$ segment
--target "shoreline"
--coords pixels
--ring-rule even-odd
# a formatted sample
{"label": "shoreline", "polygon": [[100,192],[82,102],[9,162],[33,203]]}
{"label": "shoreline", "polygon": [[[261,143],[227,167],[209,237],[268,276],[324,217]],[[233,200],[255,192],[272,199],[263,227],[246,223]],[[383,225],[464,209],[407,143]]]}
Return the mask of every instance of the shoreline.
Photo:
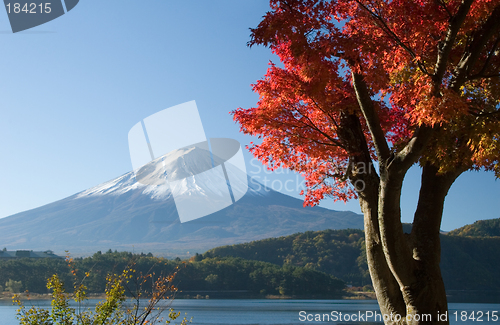
{"label": "shoreline", "polygon": [[[212,295],[184,294],[180,293],[174,300],[191,300],[195,299],[200,300],[242,300],[246,299],[257,300],[338,300],[350,301],[355,300],[376,301],[376,296],[374,292],[350,291],[344,291],[342,296],[291,296],[269,295],[264,296],[260,295],[242,295],[238,296],[234,295],[229,296],[225,295]],[[447,295],[448,303],[500,303],[500,296],[495,295],[489,296],[483,293],[476,296],[466,295],[455,295],[451,294]],[[38,301],[43,300],[48,301],[52,299],[52,294],[47,293],[43,294],[31,293],[19,293],[17,298],[27,306],[29,301]],[[13,294],[9,292],[4,292],[0,294],[0,302],[4,303],[7,301],[13,302]],[[90,293],[87,297],[88,300],[104,300],[106,297],[104,293],[100,294]],[[146,296],[142,299],[148,299]]]}
{"label": "shoreline", "polygon": [[[228,297],[218,297],[210,298],[210,296],[204,295],[180,295],[174,299],[251,299],[288,300],[292,299],[311,300],[354,300],[376,300],[375,294],[372,292],[345,292],[345,294],[340,297],[313,297],[278,295],[254,296]],[[17,297],[20,301],[41,300],[52,300],[52,294],[48,293],[43,294],[33,293],[18,293]],[[0,301],[12,301],[14,294],[7,292],[0,293]],[[90,293],[87,297],[88,300],[92,299],[101,300],[107,299],[104,293],[100,294]]]}

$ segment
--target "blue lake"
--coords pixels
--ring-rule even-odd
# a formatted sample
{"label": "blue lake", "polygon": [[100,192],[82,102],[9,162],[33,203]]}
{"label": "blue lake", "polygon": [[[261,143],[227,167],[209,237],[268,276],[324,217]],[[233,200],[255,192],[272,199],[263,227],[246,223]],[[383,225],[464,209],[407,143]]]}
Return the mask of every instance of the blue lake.
{"label": "blue lake", "polygon": [[[380,320],[366,316],[379,314],[377,301],[367,300],[269,300],[247,299],[236,300],[202,299],[176,299],[171,306],[182,314],[187,313],[188,319],[192,317],[192,325],[211,324],[244,325],[254,325],[311,324],[354,324],[350,318],[364,315],[364,321],[374,322]],[[500,316],[500,304],[449,303],[449,316],[452,324],[500,324],[500,319],[493,321],[492,316],[496,315]],[[0,306],[0,325],[14,325],[19,324],[16,318],[16,307],[7,301],[1,301]],[[32,301],[31,304],[38,306],[49,306],[50,301]],[[326,321],[314,321],[318,314]],[[96,304],[96,300],[88,301],[89,306]],[[335,321],[334,317],[344,317],[344,319]],[[475,319],[469,319],[473,311]],[[478,321],[477,316],[483,314],[482,318]],[[486,319],[488,313],[490,320]],[[463,319],[466,314],[468,319]]]}

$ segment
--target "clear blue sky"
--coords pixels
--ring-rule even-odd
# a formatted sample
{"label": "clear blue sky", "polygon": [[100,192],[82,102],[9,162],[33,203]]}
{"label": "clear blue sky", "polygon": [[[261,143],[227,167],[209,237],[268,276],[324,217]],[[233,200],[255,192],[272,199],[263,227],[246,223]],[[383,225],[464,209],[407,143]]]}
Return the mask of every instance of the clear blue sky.
{"label": "clear blue sky", "polygon": [[[239,1],[230,0],[198,1],[150,0],[146,1],[86,0],[80,2],[71,12],[51,22],[24,32],[11,34],[6,11],[0,10],[0,42],[2,49],[0,64],[0,182],[0,218],[61,199],[130,171],[131,167],[127,139],[128,130],[140,120],[163,109],[192,100],[196,100],[207,136],[234,138],[247,145],[253,139],[241,135],[228,112],[236,108],[254,106],[258,98],[249,85],[264,75],[269,60],[278,61],[267,49],[260,47],[248,48],[249,28],[255,27],[268,9],[268,2],[263,0]],[[454,185],[447,199],[442,229],[449,230],[477,220],[500,217],[500,184],[491,173],[466,173]],[[246,153],[247,169],[262,182],[267,178],[276,190],[288,180],[289,190],[301,184],[296,175],[289,173],[275,175],[255,172],[262,169]],[[419,181],[418,168],[413,168],[405,185],[402,208],[404,221],[409,222],[415,207]],[[333,209],[360,211],[356,201],[347,204],[325,201],[322,205]],[[281,190],[298,198],[298,191]]]}

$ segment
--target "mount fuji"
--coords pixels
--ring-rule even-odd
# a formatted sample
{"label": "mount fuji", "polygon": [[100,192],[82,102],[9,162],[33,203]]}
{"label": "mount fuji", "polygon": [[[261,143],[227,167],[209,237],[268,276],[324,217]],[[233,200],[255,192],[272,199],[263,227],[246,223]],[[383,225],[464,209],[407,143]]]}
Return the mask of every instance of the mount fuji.
{"label": "mount fuji", "polygon": [[[67,249],[73,256],[81,256],[112,249],[140,252],[150,252],[165,257],[186,256],[218,246],[288,235],[309,230],[363,228],[363,216],[347,211],[335,211],[319,207],[304,208],[300,200],[267,188],[249,177],[245,182],[249,185],[246,194],[236,203],[210,215],[184,223],[180,222],[173,196],[168,185],[145,185],[137,182],[135,172],[131,172],[56,202],[0,219],[0,246],[10,249],[51,250],[61,255]],[[210,157],[200,148],[183,148],[162,162],[168,173],[180,175],[196,169],[199,164]],[[186,178],[181,190],[204,195],[204,191],[210,191],[213,196],[221,190],[203,178],[194,179]]]}

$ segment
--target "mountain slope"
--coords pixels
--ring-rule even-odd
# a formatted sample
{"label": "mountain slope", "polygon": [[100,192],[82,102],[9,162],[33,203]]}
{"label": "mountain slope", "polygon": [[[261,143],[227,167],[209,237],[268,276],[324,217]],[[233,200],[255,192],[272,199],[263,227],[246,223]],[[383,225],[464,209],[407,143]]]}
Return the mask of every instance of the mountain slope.
{"label": "mountain slope", "polygon": [[496,219],[482,220],[477,221],[472,224],[466,225],[460,228],[458,228],[449,232],[448,235],[459,236],[463,236],[480,237],[489,236],[491,237],[496,236],[500,236],[500,218]]}
{"label": "mountain slope", "polygon": [[[7,247],[11,250],[16,249],[27,249],[40,250],[51,249],[60,254],[67,250],[76,255],[85,255],[100,250],[114,249],[132,251],[146,251],[165,256],[181,256],[201,252],[217,246],[291,234],[299,231],[312,230],[355,228],[361,229],[363,225],[363,216],[350,212],[339,212],[318,207],[304,208],[301,200],[276,192],[248,179],[248,191],[244,197],[231,206],[205,217],[184,223],[180,223],[174,201],[168,185],[144,185],[136,182],[134,173],[130,172],[117,178],[59,201],[5,218],[0,219],[0,247]],[[188,167],[185,162],[196,161],[196,151],[190,150],[184,155],[178,155],[182,160],[165,162],[170,171]],[[187,192],[200,187],[212,189],[214,184],[198,184],[194,182],[185,185]],[[171,166],[177,164],[177,169]]]}
{"label": "mountain slope", "polygon": [[[234,245],[218,247],[210,250],[203,254],[203,258],[220,257],[235,257],[272,263],[280,266],[285,265],[304,266],[333,275],[347,283],[360,286],[371,282],[368,272],[364,244],[364,234],[362,230],[328,230],[312,232],[299,233],[279,238],[272,238]],[[483,291],[494,290],[498,297],[497,302],[500,298],[500,279],[497,274],[500,267],[500,237],[469,237],[441,235],[442,252],[441,257],[441,268],[444,281],[447,290],[479,290]]]}

